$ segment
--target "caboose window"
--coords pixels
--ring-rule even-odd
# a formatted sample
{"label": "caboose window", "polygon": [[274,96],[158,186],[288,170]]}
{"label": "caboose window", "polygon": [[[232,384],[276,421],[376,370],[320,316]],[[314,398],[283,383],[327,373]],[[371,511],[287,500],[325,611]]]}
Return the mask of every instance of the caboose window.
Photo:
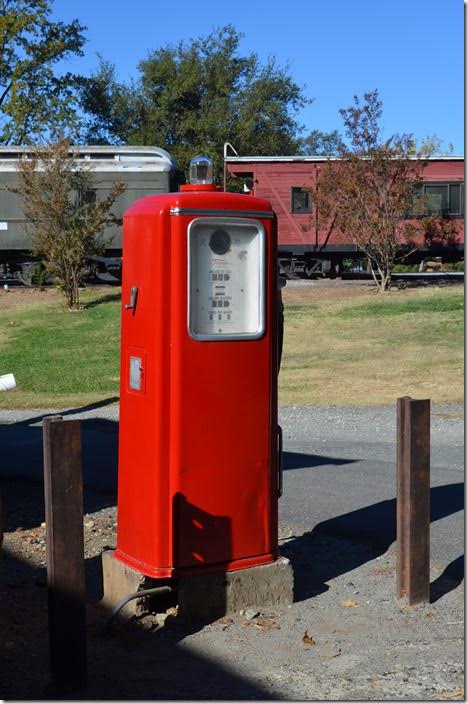
{"label": "caboose window", "polygon": [[436,185],[425,185],[424,189],[427,205],[427,209],[430,214],[439,214],[441,215],[447,212],[448,208],[447,198],[448,194],[448,190],[446,186]]}
{"label": "caboose window", "polygon": [[463,217],[464,213],[464,183],[425,183],[415,188],[413,194],[413,207],[406,217],[410,219],[434,214],[452,218]]}
{"label": "caboose window", "polygon": [[293,213],[309,213],[312,209],[311,196],[310,192],[305,190],[301,187],[292,187],[292,209],[291,207]]}
{"label": "caboose window", "polygon": [[460,185],[449,185],[449,195],[450,213],[457,214],[462,212],[461,208],[461,204],[460,191],[461,190]]}

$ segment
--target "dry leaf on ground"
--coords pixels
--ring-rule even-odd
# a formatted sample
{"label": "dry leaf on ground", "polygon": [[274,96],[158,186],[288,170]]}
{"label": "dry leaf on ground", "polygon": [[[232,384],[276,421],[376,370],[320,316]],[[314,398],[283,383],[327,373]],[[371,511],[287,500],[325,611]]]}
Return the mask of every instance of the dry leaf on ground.
{"label": "dry leaf on ground", "polygon": [[306,630],[302,639],[303,643],[307,645],[315,645],[316,643],[316,641],[312,637],[308,635],[307,631]]}
{"label": "dry leaf on ground", "polygon": [[254,624],[256,627],[264,629],[279,628],[279,627],[273,619],[269,618],[259,618],[255,620]]}
{"label": "dry leaf on ground", "polygon": [[450,695],[449,694],[450,698],[454,698],[463,697],[464,699],[465,694],[464,689],[461,689],[457,691]]}
{"label": "dry leaf on ground", "polygon": [[341,652],[341,648],[334,652],[324,653],[324,657],[329,658],[334,658],[340,656],[342,651]]}
{"label": "dry leaf on ground", "polygon": [[273,618],[266,618],[258,617],[245,622],[241,625],[246,626],[254,626],[261,629],[270,629],[274,628],[279,629],[280,627]]}
{"label": "dry leaf on ground", "polygon": [[339,603],[341,604],[341,606],[352,608],[359,607],[359,604],[355,601],[352,599],[348,598]]}

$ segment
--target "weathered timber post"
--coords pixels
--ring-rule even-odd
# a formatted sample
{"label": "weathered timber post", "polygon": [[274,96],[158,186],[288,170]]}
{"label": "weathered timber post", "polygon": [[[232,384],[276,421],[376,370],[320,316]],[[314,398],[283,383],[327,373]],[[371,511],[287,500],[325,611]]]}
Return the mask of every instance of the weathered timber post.
{"label": "weathered timber post", "polygon": [[84,687],[87,682],[87,658],[83,519],[83,502],[81,436],[80,421],[63,421],[61,415],[43,419],[44,486],[45,494],[49,635],[49,658],[52,684],[61,691],[68,691]]}
{"label": "weathered timber post", "polygon": [[397,599],[407,595],[409,605],[429,601],[430,597],[430,578],[429,574],[430,560],[430,400],[414,400],[408,397],[397,398]]}

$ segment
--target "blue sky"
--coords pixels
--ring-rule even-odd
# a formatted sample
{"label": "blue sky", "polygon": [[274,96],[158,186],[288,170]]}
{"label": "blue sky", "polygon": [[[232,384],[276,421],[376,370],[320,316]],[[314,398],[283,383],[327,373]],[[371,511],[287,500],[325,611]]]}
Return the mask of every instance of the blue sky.
{"label": "blue sky", "polygon": [[87,26],[85,56],[69,63],[67,68],[86,74],[97,66],[97,54],[115,64],[118,76],[122,81],[138,75],[137,62],[159,46],[208,35],[216,27],[230,23],[244,35],[241,45],[241,53],[256,52],[262,61],[273,54],[281,67],[288,67],[290,74],[314,102],[300,113],[299,119],[306,132],[316,128],[326,132],[343,127],[338,109],[351,105],[353,95],[377,88],[383,103],[384,112],[382,124],[387,135],[397,132],[410,132],[419,138],[435,133],[447,144],[452,142],[455,154],[463,154],[464,114],[464,7],[461,0],[307,0],[284,1],[266,0],[227,2],[208,0],[169,2],[158,0],[81,0],[77,3],[67,0],[54,0],[54,18],[67,21],[75,17]]}

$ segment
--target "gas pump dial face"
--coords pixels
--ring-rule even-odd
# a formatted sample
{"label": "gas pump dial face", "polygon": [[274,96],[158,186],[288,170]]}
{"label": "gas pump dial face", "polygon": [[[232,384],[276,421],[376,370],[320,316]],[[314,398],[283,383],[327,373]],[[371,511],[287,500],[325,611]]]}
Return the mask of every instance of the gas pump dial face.
{"label": "gas pump dial face", "polygon": [[238,218],[199,218],[191,223],[188,230],[188,322],[190,335],[199,340],[256,339],[263,335],[265,326],[264,315],[265,289],[265,232],[261,223],[255,220]]}

